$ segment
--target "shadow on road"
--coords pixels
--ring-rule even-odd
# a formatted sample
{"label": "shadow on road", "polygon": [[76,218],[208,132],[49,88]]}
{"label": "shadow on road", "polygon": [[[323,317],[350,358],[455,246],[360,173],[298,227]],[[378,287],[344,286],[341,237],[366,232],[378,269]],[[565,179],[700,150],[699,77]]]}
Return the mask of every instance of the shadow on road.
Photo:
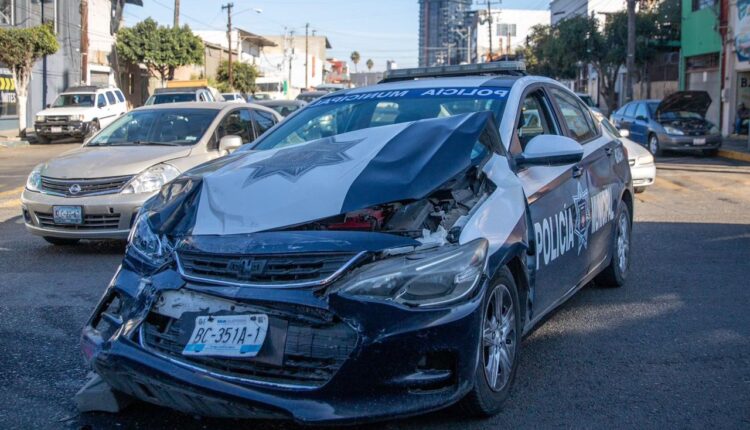
{"label": "shadow on road", "polygon": [[[666,426],[677,427],[716,425],[720,428],[742,427],[750,421],[747,406],[750,402],[750,316],[745,305],[750,301],[746,269],[750,256],[750,229],[749,225],[640,222],[634,226],[632,270],[627,285],[620,289],[584,288],[523,342],[523,351],[515,386],[503,412],[495,418],[484,420],[466,420],[456,407],[418,417],[356,428],[379,429],[427,428],[482,429],[499,427],[573,427],[604,428],[616,423],[629,428]],[[121,414],[83,414],[75,419],[76,423],[96,429],[112,428],[113,421],[126,428],[300,428],[292,424],[195,418],[145,403],[136,403]]]}

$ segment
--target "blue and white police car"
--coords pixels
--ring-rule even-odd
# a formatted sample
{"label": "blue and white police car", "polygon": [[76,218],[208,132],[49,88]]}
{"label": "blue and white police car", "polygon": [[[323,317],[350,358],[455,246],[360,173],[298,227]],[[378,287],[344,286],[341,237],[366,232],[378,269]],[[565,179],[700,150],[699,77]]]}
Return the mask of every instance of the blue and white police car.
{"label": "blue and white police car", "polygon": [[124,260],[83,331],[82,348],[94,371],[116,391],[188,413],[208,416],[281,418],[307,423],[361,422],[417,414],[460,402],[474,415],[488,416],[498,413],[512,386],[519,361],[522,336],[588,282],[621,287],[628,277],[633,207],[633,192],[627,155],[617,137],[595,121],[584,103],[556,80],[523,75],[515,62],[479,65],[393,71],[378,85],[333,93],[310,104],[264,134],[255,145],[183,173],[144,205],[132,230]]}

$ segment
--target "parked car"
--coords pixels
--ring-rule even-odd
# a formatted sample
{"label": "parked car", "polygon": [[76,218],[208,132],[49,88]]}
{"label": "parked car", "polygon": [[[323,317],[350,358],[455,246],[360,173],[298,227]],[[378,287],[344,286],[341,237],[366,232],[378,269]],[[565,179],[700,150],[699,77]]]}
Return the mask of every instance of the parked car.
{"label": "parked car", "polygon": [[240,93],[234,92],[236,93],[222,93],[221,96],[223,97],[224,101],[238,103],[247,103],[247,99]]}
{"label": "parked car", "polygon": [[[271,129],[251,146],[182,174],[143,206],[134,225],[124,260],[82,332],[82,351],[95,372],[115,391],[193,415],[292,419],[307,424],[358,422],[408,416],[461,402],[466,411],[478,416],[496,415],[509,395],[521,355],[521,337],[592,279],[602,286],[623,286],[628,276],[633,198],[629,167],[619,138],[593,120],[587,107],[562,84],[547,78],[523,76],[516,63],[495,63],[453,68],[402,69],[378,85],[342,91],[317,100]],[[524,110],[537,110],[540,125],[525,130]],[[468,76],[440,77],[458,70]]]}
{"label": "parked car", "polygon": [[125,239],[140,207],[164,185],[191,167],[219,157],[249,142],[281,120],[281,116],[271,109],[254,105],[240,106],[227,103],[176,103],[139,108],[122,116],[83,145],[35,167],[28,178],[21,200],[23,217],[28,231],[56,245],[74,244],[81,239]]}
{"label": "parked car", "polygon": [[653,155],[643,146],[629,139],[629,134],[628,130],[617,130],[612,123],[602,115],[594,112],[594,116],[597,121],[613,135],[618,135],[626,150],[635,194],[645,192],[647,187],[654,184],[656,177],[656,168]]}
{"label": "parked car", "polygon": [[146,106],[170,103],[191,102],[208,102],[223,101],[223,99],[218,99],[208,87],[179,87],[177,88],[159,88],[155,89],[154,94],[149,97],[145,104]]}
{"label": "parked car", "polygon": [[274,109],[275,110],[284,117],[285,117],[305,106],[307,103],[301,100],[265,100],[256,102],[256,104]]}
{"label": "parked car", "polygon": [[299,94],[296,98],[296,100],[304,101],[308,103],[318,99],[326,95],[330,94],[330,91],[316,90],[314,91],[306,91]]}
{"label": "parked car", "polygon": [[652,155],[657,156],[661,155],[664,150],[701,152],[705,155],[715,155],[721,145],[721,135],[717,126],[704,118],[712,100],[706,91],[679,91],[668,96],[663,100],[644,100],[634,101],[625,105],[612,114],[612,121],[617,128],[628,130],[630,139],[640,144],[647,146]]}
{"label": "parked car", "polygon": [[34,128],[37,141],[41,143],[48,143],[54,139],[71,137],[81,139],[94,134],[101,128],[106,126],[128,111],[126,100],[122,92],[117,88],[112,87],[104,88],[92,86],[70,87],[63,92],[45,109],[37,113],[35,117]]}

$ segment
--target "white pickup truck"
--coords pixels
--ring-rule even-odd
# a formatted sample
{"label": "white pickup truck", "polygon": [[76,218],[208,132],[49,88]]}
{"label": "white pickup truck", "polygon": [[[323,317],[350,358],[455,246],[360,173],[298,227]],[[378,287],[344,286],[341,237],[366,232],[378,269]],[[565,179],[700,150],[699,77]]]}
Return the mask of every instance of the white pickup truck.
{"label": "white pickup truck", "polygon": [[92,86],[70,87],[58,96],[54,102],[35,116],[34,127],[37,139],[41,143],[48,143],[52,140],[67,137],[71,137],[83,139],[94,134],[104,127],[108,125],[120,116],[127,112],[127,104],[123,93],[115,87],[103,88]]}

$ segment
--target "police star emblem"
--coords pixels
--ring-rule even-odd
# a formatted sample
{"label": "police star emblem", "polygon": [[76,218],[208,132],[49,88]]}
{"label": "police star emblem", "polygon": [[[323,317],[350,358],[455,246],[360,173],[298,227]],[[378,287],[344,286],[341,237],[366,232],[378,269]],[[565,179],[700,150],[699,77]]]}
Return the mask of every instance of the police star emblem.
{"label": "police star emblem", "polygon": [[281,176],[292,182],[296,182],[301,177],[315,168],[334,165],[352,160],[345,152],[365,139],[359,139],[344,141],[337,141],[334,137],[330,137],[317,140],[307,144],[279,150],[270,157],[245,166],[253,169],[242,186],[246,186],[261,179],[276,175]]}
{"label": "police star emblem", "polygon": [[578,240],[578,247],[577,251],[579,255],[582,248],[587,248],[587,242],[590,223],[589,193],[587,188],[582,187],[580,182],[577,183],[577,194],[572,196],[574,204],[576,215],[575,229],[574,233]]}

